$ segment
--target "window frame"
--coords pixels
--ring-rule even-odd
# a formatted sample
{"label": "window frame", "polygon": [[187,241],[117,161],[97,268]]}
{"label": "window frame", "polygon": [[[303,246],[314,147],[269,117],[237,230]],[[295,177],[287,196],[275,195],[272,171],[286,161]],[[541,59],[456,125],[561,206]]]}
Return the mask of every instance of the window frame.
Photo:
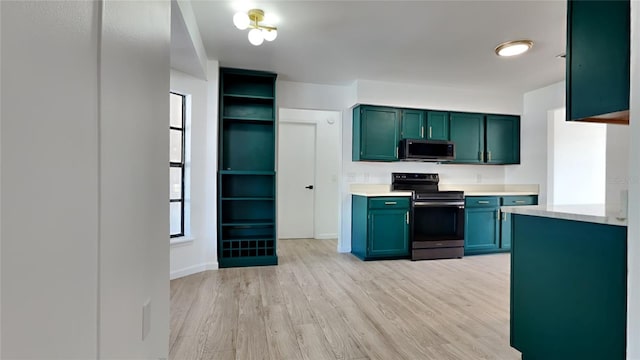
{"label": "window frame", "polygon": [[175,127],[170,124],[169,128],[170,132],[173,130],[181,132],[181,162],[169,162],[169,168],[181,168],[181,197],[176,199],[169,198],[169,203],[180,202],[181,205],[180,210],[181,217],[180,226],[180,230],[178,233],[172,234],[170,228],[170,238],[177,238],[185,236],[185,162],[185,149],[186,135],[185,137],[186,129],[186,95],[181,94],[176,92],[170,91],[170,96],[173,95],[180,96],[182,101],[181,100],[182,107],[181,114],[182,116],[181,127]]}

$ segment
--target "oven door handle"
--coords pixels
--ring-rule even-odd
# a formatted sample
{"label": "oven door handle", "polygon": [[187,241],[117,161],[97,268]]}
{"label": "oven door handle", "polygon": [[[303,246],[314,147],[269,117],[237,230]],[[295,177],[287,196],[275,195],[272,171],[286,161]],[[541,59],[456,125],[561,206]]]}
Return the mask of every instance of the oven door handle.
{"label": "oven door handle", "polygon": [[459,202],[423,202],[417,201],[413,203],[414,207],[455,207],[462,208],[464,207],[464,203],[463,201]]}

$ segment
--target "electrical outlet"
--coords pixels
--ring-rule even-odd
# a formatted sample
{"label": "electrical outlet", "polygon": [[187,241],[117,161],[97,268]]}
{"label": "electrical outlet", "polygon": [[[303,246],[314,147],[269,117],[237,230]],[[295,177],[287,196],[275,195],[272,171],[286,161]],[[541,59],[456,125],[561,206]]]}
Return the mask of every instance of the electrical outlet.
{"label": "electrical outlet", "polygon": [[142,340],[144,341],[148,335],[150,331],[151,317],[151,299],[149,299],[143,304],[142,311]]}

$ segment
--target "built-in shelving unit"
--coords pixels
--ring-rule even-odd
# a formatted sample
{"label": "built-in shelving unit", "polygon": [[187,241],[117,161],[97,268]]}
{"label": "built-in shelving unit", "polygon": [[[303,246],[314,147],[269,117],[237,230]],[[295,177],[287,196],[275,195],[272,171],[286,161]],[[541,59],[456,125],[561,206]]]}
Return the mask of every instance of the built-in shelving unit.
{"label": "built-in shelving unit", "polygon": [[277,265],[275,194],[276,189],[275,156],[275,99],[275,86],[276,74],[271,73],[227,68],[220,68],[220,116],[219,139],[218,180],[218,258],[220,267],[271,265]]}

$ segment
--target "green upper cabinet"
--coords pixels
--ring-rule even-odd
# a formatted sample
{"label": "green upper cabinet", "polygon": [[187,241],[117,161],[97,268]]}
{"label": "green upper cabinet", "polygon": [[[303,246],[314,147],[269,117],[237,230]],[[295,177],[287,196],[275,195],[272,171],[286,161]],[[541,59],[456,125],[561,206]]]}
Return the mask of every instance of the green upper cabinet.
{"label": "green upper cabinet", "polygon": [[426,138],[430,140],[449,140],[449,112],[429,111],[427,113],[427,123]]}
{"label": "green upper cabinet", "polygon": [[410,110],[406,109],[402,110],[401,131],[401,139],[425,139],[425,111],[419,110]]}
{"label": "green upper cabinet", "polygon": [[457,113],[450,113],[450,139],[455,145],[455,163],[484,163],[484,116],[481,114]]}
{"label": "green upper cabinet", "polygon": [[567,109],[567,120],[576,120],[606,122],[629,123],[630,63],[630,0],[568,0],[567,15],[566,89]]}
{"label": "green upper cabinet", "polygon": [[355,161],[363,160],[386,161],[393,161],[397,160],[401,110],[394,108],[371,106],[362,105],[354,108],[353,113],[353,140],[352,159]]}
{"label": "green upper cabinet", "polygon": [[486,154],[485,161],[490,164],[516,164],[520,163],[520,118],[517,116],[491,115],[486,115]]}

